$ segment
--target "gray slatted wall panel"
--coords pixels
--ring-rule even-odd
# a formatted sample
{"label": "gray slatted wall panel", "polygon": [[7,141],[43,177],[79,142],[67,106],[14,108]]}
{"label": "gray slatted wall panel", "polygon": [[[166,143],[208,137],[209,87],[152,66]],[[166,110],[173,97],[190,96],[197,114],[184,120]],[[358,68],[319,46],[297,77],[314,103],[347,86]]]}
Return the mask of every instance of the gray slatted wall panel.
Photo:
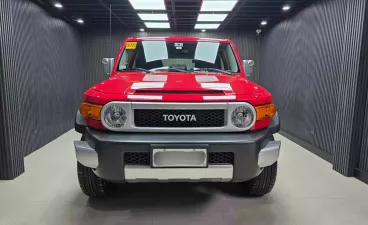
{"label": "gray slatted wall panel", "polygon": [[[242,59],[254,59],[257,66],[259,62],[260,46],[260,42],[256,33],[216,33],[208,32],[204,33],[200,32],[122,32],[118,32],[114,31],[110,42],[109,32],[101,33],[94,33],[88,32],[83,34],[84,53],[85,63],[85,73],[86,89],[97,83],[107,78],[103,71],[103,67],[101,63],[102,58],[107,57],[115,57],[118,51],[118,50],[125,38],[130,37],[148,37],[146,36],[154,37],[177,36],[191,36],[209,38],[232,39],[236,45]],[[258,82],[258,66],[255,67],[254,76],[250,79]]]}
{"label": "gray slatted wall panel", "polygon": [[[333,168],[344,175],[353,176],[357,158],[359,152],[358,147],[359,137],[361,132],[360,125],[353,122],[359,114],[355,111],[355,107],[358,102],[358,97],[357,92],[359,84],[359,67],[361,47],[363,35],[363,26],[365,7],[365,1],[347,1],[346,23],[345,33],[343,37],[344,41],[344,45],[341,66],[340,78],[339,78],[338,105],[336,106],[337,116],[335,126],[334,143]],[[357,133],[354,131],[360,131]]]}
{"label": "gray slatted wall panel", "polygon": [[337,96],[343,42],[341,38],[344,34],[346,7],[346,3],[340,1],[326,1],[317,5],[313,5],[307,8],[294,17],[275,26],[263,39],[261,45],[261,57],[260,84],[264,86],[271,91],[280,114],[282,129],[299,138],[329,153],[333,152],[333,136],[335,127]]}
{"label": "gray slatted wall panel", "polygon": [[[366,98],[365,112],[364,125],[362,135],[362,142],[361,147],[360,158],[358,166],[358,170],[359,169],[363,171],[368,172],[368,92]],[[368,52],[368,49],[365,50]],[[368,87],[367,88],[368,90]]]}
{"label": "gray slatted wall panel", "polygon": [[[361,52],[360,71],[360,76],[362,85],[360,91],[365,98],[365,104],[362,101],[361,106],[365,105],[365,109],[365,111],[361,110],[364,114],[362,120],[357,122],[361,122],[363,126],[362,135],[362,140],[360,148],[360,157],[358,165],[358,169],[367,173],[368,176],[368,38],[363,38],[362,48]],[[364,26],[363,33],[363,37],[368,37],[368,3],[366,3],[365,10]]]}
{"label": "gray slatted wall panel", "polygon": [[[357,82],[358,66],[361,39],[363,10],[365,1],[333,0],[317,1],[317,3],[303,10],[293,17],[277,25],[269,31],[262,41],[261,48],[260,84],[264,86],[271,91],[279,111],[283,130],[331,154],[336,152],[339,156],[334,158],[337,171],[347,174],[343,168],[347,168],[344,152],[350,149],[351,139],[344,134],[351,134],[353,122],[353,111],[355,99],[355,93]],[[340,142],[340,146],[335,145],[336,140]]]}
{"label": "gray slatted wall panel", "polygon": [[[0,151],[0,164],[1,168],[0,173],[0,179],[10,179],[15,177],[24,171],[23,152],[13,147],[14,141],[13,134],[19,134],[19,129],[16,130],[19,125],[18,121],[13,119],[18,113],[13,112],[17,112],[16,105],[18,105],[18,98],[13,98],[13,100],[11,95],[15,90],[11,83],[9,83],[9,76],[13,76],[9,67],[12,63],[13,56],[11,47],[12,37],[14,33],[13,24],[13,17],[12,13],[13,2],[4,0],[0,0],[0,42],[1,60],[0,62],[2,66],[1,81],[2,113],[2,127],[0,127],[3,138]],[[12,96],[16,97],[16,95]]]}
{"label": "gray slatted wall panel", "polygon": [[6,126],[4,127],[8,142],[0,148],[1,160],[0,164],[11,170],[0,170],[0,179],[12,179],[24,171],[23,157],[49,142],[64,132],[72,128],[75,114],[83,95],[84,85],[83,57],[80,37],[78,32],[65,22],[49,16],[43,9],[28,0],[0,0],[1,8],[1,22],[0,31],[3,72],[2,77],[3,84],[2,97],[5,108]]}

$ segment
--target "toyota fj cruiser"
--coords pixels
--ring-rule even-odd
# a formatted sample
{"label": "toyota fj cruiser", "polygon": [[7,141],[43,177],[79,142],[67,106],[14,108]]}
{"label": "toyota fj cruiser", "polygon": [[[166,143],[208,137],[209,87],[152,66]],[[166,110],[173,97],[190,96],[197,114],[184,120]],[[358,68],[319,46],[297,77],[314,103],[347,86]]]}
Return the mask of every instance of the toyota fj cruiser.
{"label": "toyota fj cruiser", "polygon": [[232,182],[250,196],[259,196],[269,193],[275,184],[280,146],[280,141],[275,141],[272,135],[280,130],[279,118],[270,93],[260,86],[248,80],[246,74],[253,64],[251,60],[241,61],[238,53],[232,41],[224,40],[184,37],[169,37],[165,38],[129,38],[124,41],[115,60],[111,58],[102,59],[106,71],[110,75],[108,79],[92,87],[84,93],[84,101],[76,115],[75,130],[82,134],[82,140],[74,142],[77,160],[78,179],[82,191],[89,196],[108,196],[112,183],[155,182]]}

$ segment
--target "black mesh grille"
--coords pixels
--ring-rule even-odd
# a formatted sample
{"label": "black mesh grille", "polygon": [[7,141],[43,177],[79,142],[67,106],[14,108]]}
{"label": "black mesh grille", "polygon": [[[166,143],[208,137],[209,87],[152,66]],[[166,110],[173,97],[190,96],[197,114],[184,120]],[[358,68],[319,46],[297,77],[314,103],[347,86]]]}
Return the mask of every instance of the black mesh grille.
{"label": "black mesh grille", "polygon": [[126,152],[124,155],[124,163],[127,165],[150,165],[150,153],[148,152]]}
{"label": "black mesh grille", "polygon": [[209,152],[209,164],[234,164],[234,153],[230,152]]}
{"label": "black mesh grille", "polygon": [[[134,109],[134,120],[135,126],[140,127],[220,127],[224,126],[224,118],[225,114],[224,110],[172,110],[150,109]],[[170,115],[179,116],[179,117],[174,118]],[[194,114],[195,120],[192,119]],[[164,120],[166,116],[166,121]]]}

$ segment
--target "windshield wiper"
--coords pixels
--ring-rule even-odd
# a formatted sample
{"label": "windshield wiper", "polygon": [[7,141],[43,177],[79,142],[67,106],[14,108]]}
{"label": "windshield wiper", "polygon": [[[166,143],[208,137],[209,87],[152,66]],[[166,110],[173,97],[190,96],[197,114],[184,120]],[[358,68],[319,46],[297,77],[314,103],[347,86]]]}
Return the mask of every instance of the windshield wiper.
{"label": "windshield wiper", "polygon": [[146,69],[140,68],[125,68],[127,69],[117,70],[120,71],[140,71],[148,73],[151,73],[151,71]]}
{"label": "windshield wiper", "polygon": [[168,71],[172,71],[183,72],[188,73],[189,71],[183,69],[175,68],[169,68]]}
{"label": "windshield wiper", "polygon": [[227,74],[232,75],[232,72],[227,71],[219,69],[213,68],[197,68],[195,71],[201,70],[200,71],[216,72],[226,73]]}
{"label": "windshield wiper", "polygon": [[174,72],[172,71],[178,72],[182,72],[187,73],[192,72],[187,70],[176,68],[167,68],[163,69],[158,69],[154,71],[165,71]]}

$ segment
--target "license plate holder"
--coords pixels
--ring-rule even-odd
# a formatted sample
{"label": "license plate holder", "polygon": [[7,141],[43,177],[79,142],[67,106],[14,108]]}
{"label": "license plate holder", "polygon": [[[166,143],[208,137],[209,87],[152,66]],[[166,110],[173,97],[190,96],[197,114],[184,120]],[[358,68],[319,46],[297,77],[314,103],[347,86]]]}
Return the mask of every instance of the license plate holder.
{"label": "license plate holder", "polygon": [[151,152],[150,150],[151,158],[151,168],[208,168],[208,145],[184,145],[180,144],[176,145],[159,145],[153,144],[155,145],[151,145]]}

